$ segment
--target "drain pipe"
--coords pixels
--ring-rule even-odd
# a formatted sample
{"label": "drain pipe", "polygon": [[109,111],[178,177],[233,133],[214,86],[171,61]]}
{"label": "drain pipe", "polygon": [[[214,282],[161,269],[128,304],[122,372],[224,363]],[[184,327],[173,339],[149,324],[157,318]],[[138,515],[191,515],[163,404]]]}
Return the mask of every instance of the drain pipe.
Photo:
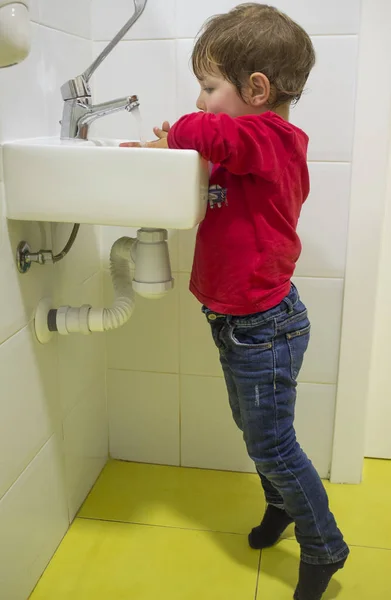
{"label": "drain pipe", "polygon": [[158,299],[163,297],[173,286],[167,241],[167,230],[142,228],[137,233],[137,239],[126,237],[121,238],[115,242],[111,250],[110,259],[110,268],[115,297],[113,305],[109,308],[93,308],[90,304],[79,307],[62,306],[57,309],[50,308],[50,299],[43,299],[37,309],[35,319],[35,329],[38,340],[42,343],[47,343],[55,332],[61,335],[66,335],[77,333],[88,335],[93,332],[104,332],[119,328],[129,320],[133,312],[135,303],[135,292],[149,299]]}
{"label": "drain pipe", "polygon": [[86,334],[107,331],[121,327],[128,321],[132,314],[135,302],[132,284],[132,270],[135,266],[132,250],[136,242],[136,239],[123,237],[115,242],[110,252],[110,268],[115,297],[114,303],[111,308],[93,308],[89,304],[76,308],[63,306],[58,309],[49,311],[48,318],[48,326],[50,331],[57,332],[61,335],[67,335],[71,333],[81,333]]}

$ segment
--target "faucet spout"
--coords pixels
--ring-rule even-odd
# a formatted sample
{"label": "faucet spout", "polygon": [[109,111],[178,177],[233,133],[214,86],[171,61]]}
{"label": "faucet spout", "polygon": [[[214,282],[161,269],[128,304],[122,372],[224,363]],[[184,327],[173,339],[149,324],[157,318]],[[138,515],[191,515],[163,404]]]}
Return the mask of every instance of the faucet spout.
{"label": "faucet spout", "polygon": [[[109,44],[104,49],[89,67],[80,75],[66,82],[61,88],[62,97],[64,101],[64,107],[63,116],[61,124],[61,138],[77,138],[87,139],[89,124],[96,119],[116,111],[124,109],[130,111],[138,105],[138,98],[134,97],[123,99],[113,101],[94,106],[91,105],[91,91],[89,83],[92,75],[141,15],[145,8],[147,0],[133,0],[135,9],[134,13]],[[137,98],[136,101],[131,101],[132,98]]]}
{"label": "faucet spout", "polygon": [[123,110],[130,112],[139,106],[139,100],[137,95],[130,96],[102,103],[93,106],[88,98],[65,101],[61,132],[61,139],[70,138],[87,139],[89,127],[91,123],[98,119]]}
{"label": "faucet spout", "polygon": [[79,128],[90,124],[94,121],[107,115],[115,113],[124,110],[130,112],[139,106],[139,101],[137,95],[123,98],[94,105],[84,105],[85,112],[83,116],[81,116],[78,122]]}

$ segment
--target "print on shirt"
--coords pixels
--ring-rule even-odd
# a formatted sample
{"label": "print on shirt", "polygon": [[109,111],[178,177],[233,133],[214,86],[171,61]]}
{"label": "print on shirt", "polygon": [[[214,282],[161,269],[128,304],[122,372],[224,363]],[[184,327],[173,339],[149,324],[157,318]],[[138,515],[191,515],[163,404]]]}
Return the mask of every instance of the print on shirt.
{"label": "print on shirt", "polygon": [[220,208],[223,204],[228,206],[227,195],[227,189],[222,187],[218,185],[213,185],[209,187],[209,193],[208,198],[210,207],[213,209],[216,205]]}

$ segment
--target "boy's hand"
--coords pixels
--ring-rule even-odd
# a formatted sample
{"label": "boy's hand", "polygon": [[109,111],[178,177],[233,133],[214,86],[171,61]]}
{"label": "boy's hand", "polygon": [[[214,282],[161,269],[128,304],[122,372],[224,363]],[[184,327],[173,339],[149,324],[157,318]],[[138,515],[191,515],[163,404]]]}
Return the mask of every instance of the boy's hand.
{"label": "boy's hand", "polygon": [[163,148],[167,149],[168,147],[167,139],[170,128],[170,124],[166,121],[162,124],[162,128],[154,127],[153,131],[158,138],[157,140],[149,142],[143,144],[139,142],[128,142],[119,144],[122,147],[135,147],[158,148]]}

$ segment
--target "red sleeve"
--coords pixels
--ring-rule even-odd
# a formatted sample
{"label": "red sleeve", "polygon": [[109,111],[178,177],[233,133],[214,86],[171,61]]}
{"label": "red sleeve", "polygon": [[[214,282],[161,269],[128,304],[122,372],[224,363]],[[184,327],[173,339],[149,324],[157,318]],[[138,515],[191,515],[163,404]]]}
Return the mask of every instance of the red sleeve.
{"label": "red sleeve", "polygon": [[207,160],[215,164],[219,164],[232,173],[238,175],[255,174],[271,181],[278,179],[291,157],[296,145],[296,133],[290,124],[279,117],[275,118],[266,118],[267,112],[263,115],[251,115],[234,118],[222,113],[214,114],[200,112],[183,116],[172,127],[168,136],[168,144],[171,149],[193,149],[197,151]]}

